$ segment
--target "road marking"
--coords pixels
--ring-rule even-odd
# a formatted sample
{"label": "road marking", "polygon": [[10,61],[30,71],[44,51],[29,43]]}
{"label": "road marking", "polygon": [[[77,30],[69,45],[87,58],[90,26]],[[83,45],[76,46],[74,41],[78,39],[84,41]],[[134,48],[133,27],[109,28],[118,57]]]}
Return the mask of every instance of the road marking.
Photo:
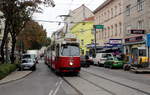
{"label": "road marking", "polygon": [[58,85],[55,91],[54,91],[53,95],[56,95],[63,81],[64,80],[61,80]]}
{"label": "road marking", "polygon": [[53,91],[52,89],[49,94],[50,95],[52,95]]}
{"label": "road marking", "polygon": [[59,82],[58,82],[54,85],[57,86]]}

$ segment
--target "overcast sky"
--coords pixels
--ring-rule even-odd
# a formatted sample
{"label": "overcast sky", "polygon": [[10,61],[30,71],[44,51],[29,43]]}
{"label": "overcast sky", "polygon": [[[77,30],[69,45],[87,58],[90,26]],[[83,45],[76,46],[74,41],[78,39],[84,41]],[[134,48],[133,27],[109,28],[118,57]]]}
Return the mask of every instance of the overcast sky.
{"label": "overcast sky", "polygon": [[[59,15],[67,15],[69,12],[69,10],[73,10],[79,7],[83,4],[84,4],[90,9],[93,11],[94,10],[101,4],[106,0],[52,0],[55,2],[56,6],[54,8],[50,7],[42,7],[43,9],[43,13],[39,14],[34,14],[33,19],[36,20],[54,21],[62,21],[62,18],[59,17]],[[63,26],[63,24],[59,25],[57,24],[59,23],[54,23],[42,22],[38,22],[43,25],[47,32],[47,36],[50,37],[53,32],[57,30]]]}

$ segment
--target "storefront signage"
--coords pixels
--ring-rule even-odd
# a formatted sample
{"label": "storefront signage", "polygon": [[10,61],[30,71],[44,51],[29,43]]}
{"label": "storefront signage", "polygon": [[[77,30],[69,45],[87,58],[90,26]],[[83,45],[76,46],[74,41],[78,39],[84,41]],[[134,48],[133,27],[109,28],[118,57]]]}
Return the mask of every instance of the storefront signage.
{"label": "storefront signage", "polygon": [[144,34],[145,32],[145,30],[137,29],[134,29],[130,30],[130,33],[133,34]]}
{"label": "storefront signage", "polygon": [[144,41],[144,36],[141,35],[141,36],[132,37],[128,38],[125,39],[125,43],[138,42]]}
{"label": "storefront signage", "polygon": [[150,47],[150,34],[145,35],[147,36],[146,41],[146,45]]}
{"label": "storefront signage", "polygon": [[109,42],[111,45],[117,45],[122,44],[122,39],[110,39]]}

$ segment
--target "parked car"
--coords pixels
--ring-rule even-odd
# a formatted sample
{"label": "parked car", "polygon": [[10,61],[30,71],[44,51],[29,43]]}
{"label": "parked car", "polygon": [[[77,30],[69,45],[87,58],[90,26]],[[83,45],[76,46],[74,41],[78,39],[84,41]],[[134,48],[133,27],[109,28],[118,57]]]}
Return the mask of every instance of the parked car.
{"label": "parked car", "polygon": [[28,53],[22,55],[22,59],[31,59],[37,63],[38,63],[38,59],[36,55],[34,54],[26,54]]}
{"label": "parked car", "polygon": [[89,67],[90,65],[90,63],[88,59],[90,58],[87,56],[80,56],[80,61],[81,67]]}
{"label": "parked car", "polygon": [[22,59],[19,69],[22,70],[29,69],[33,71],[37,70],[36,69],[36,62],[34,60],[27,58],[26,59]]}
{"label": "parked car", "polygon": [[113,68],[123,68],[123,65],[126,63],[122,60],[120,60],[116,57],[108,57],[104,64],[105,69],[107,67],[108,67],[112,69]]}
{"label": "parked car", "polygon": [[94,64],[94,65],[103,66],[104,66],[104,64],[107,58],[109,57],[113,57],[114,56],[110,53],[97,53],[95,58],[93,58]]}
{"label": "parked car", "polygon": [[90,65],[93,65],[94,61],[93,63],[93,57],[91,56],[89,56],[88,63],[89,61]]}

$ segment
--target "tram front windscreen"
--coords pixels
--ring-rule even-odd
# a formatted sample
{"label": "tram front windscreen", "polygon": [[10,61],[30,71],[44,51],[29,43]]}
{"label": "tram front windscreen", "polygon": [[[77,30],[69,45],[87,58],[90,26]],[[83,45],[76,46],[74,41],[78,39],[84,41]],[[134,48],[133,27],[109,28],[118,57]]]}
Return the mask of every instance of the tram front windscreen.
{"label": "tram front windscreen", "polygon": [[61,48],[61,55],[64,56],[80,56],[80,49],[78,45],[63,45]]}

